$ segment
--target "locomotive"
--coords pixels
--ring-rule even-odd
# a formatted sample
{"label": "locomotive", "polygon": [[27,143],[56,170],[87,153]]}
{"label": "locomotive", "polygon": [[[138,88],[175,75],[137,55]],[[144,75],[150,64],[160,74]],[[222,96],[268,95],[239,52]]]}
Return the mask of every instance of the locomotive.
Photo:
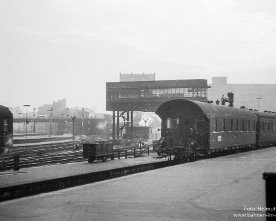
{"label": "locomotive", "polygon": [[174,99],[161,104],[155,112],[162,119],[161,128],[161,147],[164,153],[170,155],[174,155],[176,159],[183,160],[204,155],[211,154],[214,152],[229,151],[236,149],[245,148],[250,149],[272,145],[276,145],[276,114],[273,112],[260,112],[243,108],[238,108],[222,106],[202,102],[183,99]]}
{"label": "locomotive", "polygon": [[13,115],[9,109],[8,108],[1,105],[0,106],[0,154],[6,153],[12,148],[13,134]]}

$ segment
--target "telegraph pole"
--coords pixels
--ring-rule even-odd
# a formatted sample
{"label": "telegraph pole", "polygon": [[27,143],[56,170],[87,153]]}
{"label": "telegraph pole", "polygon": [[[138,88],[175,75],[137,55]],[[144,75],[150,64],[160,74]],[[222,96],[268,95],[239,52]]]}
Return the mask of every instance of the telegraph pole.
{"label": "telegraph pole", "polygon": [[25,108],[26,112],[26,117],[25,122],[26,126],[25,124],[26,128],[26,140],[27,138],[27,126],[28,122],[27,115],[27,108],[31,106],[32,105],[26,104],[22,106],[26,107]]}

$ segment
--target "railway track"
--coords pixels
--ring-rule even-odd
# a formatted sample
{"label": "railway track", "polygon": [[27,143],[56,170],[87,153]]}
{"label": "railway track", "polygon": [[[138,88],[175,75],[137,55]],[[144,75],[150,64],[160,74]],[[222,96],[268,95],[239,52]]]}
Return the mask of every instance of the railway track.
{"label": "railway track", "polygon": [[[31,146],[23,146],[14,148],[10,154],[0,157],[0,171],[10,170],[14,168],[14,156],[19,154],[20,162],[20,168],[33,167],[38,166],[58,164],[63,164],[75,162],[82,162],[88,160],[83,158],[83,152],[81,147],[79,150],[73,150],[73,145],[72,141],[67,143],[51,144],[47,144]],[[114,158],[120,159],[122,157],[128,158],[129,157],[136,157],[144,155],[149,154],[150,150],[149,148],[138,148],[135,146],[115,146],[114,151]]]}

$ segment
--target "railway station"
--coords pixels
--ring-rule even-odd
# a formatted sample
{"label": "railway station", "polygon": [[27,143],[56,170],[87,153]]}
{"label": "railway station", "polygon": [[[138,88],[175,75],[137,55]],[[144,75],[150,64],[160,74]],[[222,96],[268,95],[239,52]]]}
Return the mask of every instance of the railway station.
{"label": "railway station", "polygon": [[[270,172],[275,172],[276,160],[274,156],[276,136],[276,116],[274,112],[262,112],[222,105],[212,104],[208,102],[208,89],[207,80],[196,80],[168,81],[106,82],[106,106],[108,111],[112,111],[112,139],[119,141],[122,120],[129,136],[133,135],[135,128],[133,124],[133,111],[154,112],[161,118],[161,139],[157,142],[143,143],[138,139],[132,144],[98,140],[75,139],[73,126],[73,136],[27,137],[20,141],[18,137],[13,140],[17,142],[13,148],[14,159],[2,158],[6,166],[0,173],[0,210],[4,211],[0,216],[3,220],[17,220],[19,216],[13,214],[13,210],[27,214],[28,220],[36,219],[67,220],[69,215],[72,219],[113,220],[225,220],[246,219],[253,217],[263,220],[276,214],[264,208],[273,208],[275,197],[269,176]],[[12,122],[4,121],[5,135]],[[26,204],[33,205],[34,213],[27,210]],[[79,212],[80,204],[86,209]],[[41,209],[55,212],[40,212]],[[74,211],[68,213],[65,208]],[[67,208],[63,206],[71,202]]]}
{"label": "railway station", "polygon": [[221,221],[276,220],[276,53],[276,2],[270,1],[229,0],[163,1],[94,1],[42,1],[28,0],[28,4],[24,1],[3,1],[0,8],[1,49],[0,54],[1,71],[0,124],[0,221],[72,221],[76,220],[125,221]]}

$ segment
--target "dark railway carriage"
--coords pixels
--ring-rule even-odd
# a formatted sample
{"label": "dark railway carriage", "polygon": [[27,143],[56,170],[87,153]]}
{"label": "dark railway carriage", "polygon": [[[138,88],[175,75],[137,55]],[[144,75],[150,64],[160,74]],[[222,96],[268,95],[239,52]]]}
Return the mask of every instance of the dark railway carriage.
{"label": "dark railway carriage", "polygon": [[157,109],[156,113],[162,119],[161,134],[163,141],[162,145],[166,152],[176,156],[176,158],[182,158],[219,151],[232,148],[249,147],[254,147],[256,143],[256,129],[257,115],[247,110],[215,105],[212,104],[182,99],[176,99],[164,103]]}
{"label": "dark railway carriage", "polygon": [[0,106],[0,154],[7,152],[12,145],[13,129],[13,115],[8,108],[1,105]]}
{"label": "dark railway carriage", "polygon": [[265,146],[269,146],[275,144],[276,144],[276,115],[275,113],[255,112],[258,117],[257,130],[257,146],[261,146],[259,147]]}

